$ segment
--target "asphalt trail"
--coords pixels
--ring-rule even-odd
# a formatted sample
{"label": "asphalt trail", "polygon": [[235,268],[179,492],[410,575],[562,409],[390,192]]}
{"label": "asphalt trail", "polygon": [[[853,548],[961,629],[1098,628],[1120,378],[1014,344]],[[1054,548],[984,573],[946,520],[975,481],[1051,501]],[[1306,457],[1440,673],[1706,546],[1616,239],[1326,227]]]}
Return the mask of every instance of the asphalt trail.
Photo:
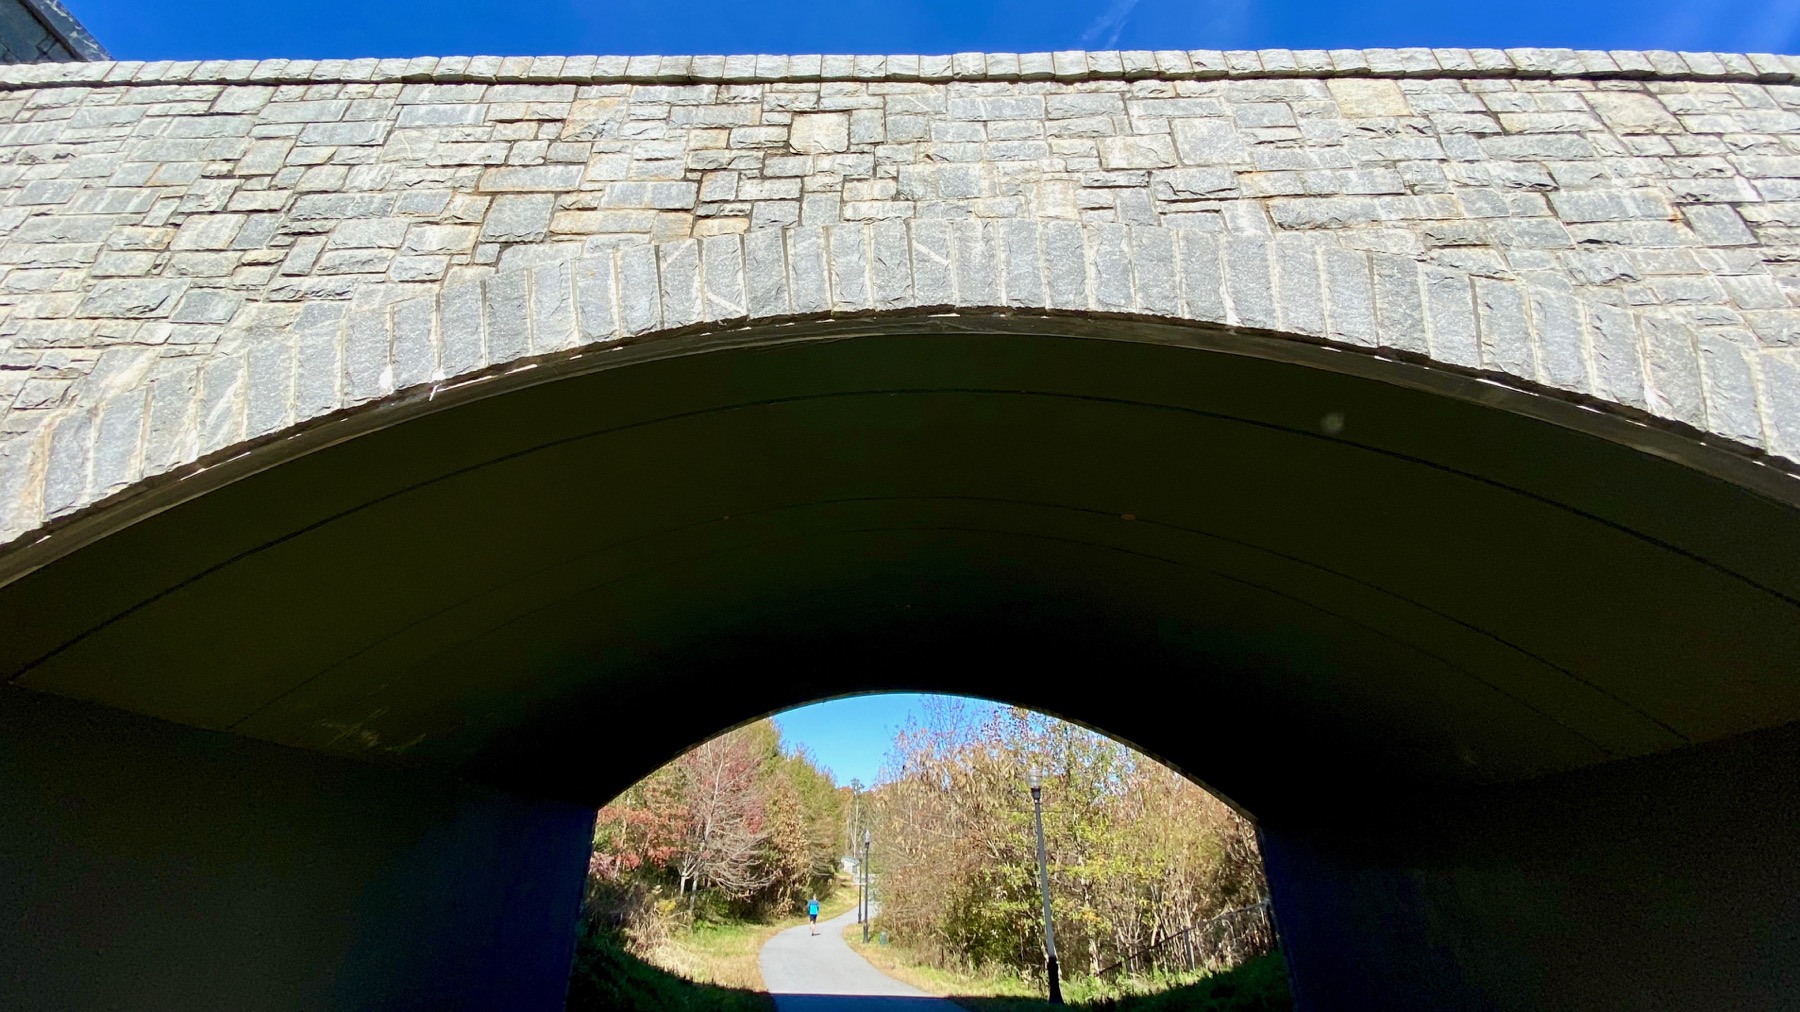
{"label": "asphalt trail", "polygon": [[774,997],[778,1012],[964,1012],[959,1006],[921,991],[882,973],[853,951],[843,939],[844,929],[855,921],[855,909],[820,923],[815,937],[806,924],[783,931],[766,942],[758,957],[763,982]]}

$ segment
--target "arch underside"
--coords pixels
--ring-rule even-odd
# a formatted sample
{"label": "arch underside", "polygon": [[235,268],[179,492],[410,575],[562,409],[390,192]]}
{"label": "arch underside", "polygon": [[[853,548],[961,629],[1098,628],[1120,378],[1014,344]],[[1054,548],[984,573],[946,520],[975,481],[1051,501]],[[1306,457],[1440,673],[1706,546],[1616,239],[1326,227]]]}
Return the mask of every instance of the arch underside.
{"label": "arch underside", "polygon": [[14,684],[319,751],[453,771],[525,792],[596,803],[689,744],[753,715],[824,696],[888,689],[954,691],[1027,704],[1111,732],[1210,784],[1261,818],[1281,818],[1375,780],[1396,792],[1512,781],[1790,722],[1800,713],[1791,659],[1800,645],[1800,529],[1791,507],[1670,460],[1528,414],[1431,391],[1425,368],[1391,363],[1347,372],[1241,353],[1218,328],[1164,328],[1154,341],[1095,340],[1077,320],[967,318],[955,330],[893,319],[846,339],[756,343],[647,358],[445,406],[300,456],[167,508],[0,588],[0,606],[21,632],[0,643],[0,668]]}

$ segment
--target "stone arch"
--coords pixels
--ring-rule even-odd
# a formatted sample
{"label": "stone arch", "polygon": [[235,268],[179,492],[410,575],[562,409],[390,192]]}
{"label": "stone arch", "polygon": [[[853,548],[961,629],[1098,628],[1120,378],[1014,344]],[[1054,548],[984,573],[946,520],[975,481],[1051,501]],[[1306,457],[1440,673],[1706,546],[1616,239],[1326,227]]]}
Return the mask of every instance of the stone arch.
{"label": "stone arch", "polygon": [[[14,968],[42,1007],[96,1004],[95,992],[186,1007],[232,992],[275,1007],[367,1006],[378,994],[457,1007],[555,1007],[588,831],[579,768],[628,779],[660,747],[852,680],[828,661],[962,660],[955,688],[1023,696],[1145,743],[1262,813],[1278,909],[1305,1008],[1605,1006],[1633,993],[1676,1007],[1780,1002],[1794,948],[1749,946],[1792,923],[1800,576],[1794,479],[1800,402],[1788,238],[1799,59],[1761,55],[1413,49],[904,56],[571,57],[81,64],[0,69],[8,142],[1,352],[0,565],[4,842],[41,872],[8,907],[33,931]],[[624,721],[601,754],[557,717],[662,706],[685,725]],[[81,915],[122,901],[151,922],[217,927],[95,938]],[[717,677],[810,651],[820,662],[755,683]],[[617,540],[675,576],[631,580],[629,551],[589,566]],[[1093,687],[1033,677],[1032,661],[1053,672],[1130,670]],[[915,390],[817,380],[842,375],[925,377]],[[1334,436],[1321,406],[1355,397],[1349,428]],[[708,428],[660,429],[683,397]],[[824,452],[779,469],[791,435]],[[667,707],[682,673],[716,680]],[[660,465],[697,447],[711,454],[689,473]],[[1212,707],[1251,718],[1196,734]],[[267,966],[269,938],[305,957]]]}
{"label": "stone arch", "polygon": [[[601,256],[550,260],[368,309],[305,314],[291,327],[258,331],[180,371],[145,379],[65,417],[32,438],[0,443],[0,532],[15,575],[133,517],[299,452],[427,410],[443,396],[479,396],[609,364],[605,353],[652,356],[730,346],[753,327],[761,340],[829,338],[833,328],[909,318],[953,326],[955,316],[1074,316],[1093,321],[1093,336],[1138,340],[1193,340],[1245,354],[1304,358],[1321,367],[1365,372],[1585,428],[1789,500],[1795,497],[1785,474],[1800,453],[1800,430],[1784,411],[1788,379],[1782,362],[1716,337],[1695,338],[1560,279],[1451,270],[1403,256],[1350,249],[1303,232],[1265,238],[1170,227],[1080,223],[1061,219],[960,219],[785,228],[619,247]],[[1205,325],[1206,336],[1134,335],[1132,322]],[[73,537],[45,538],[68,526]]]}

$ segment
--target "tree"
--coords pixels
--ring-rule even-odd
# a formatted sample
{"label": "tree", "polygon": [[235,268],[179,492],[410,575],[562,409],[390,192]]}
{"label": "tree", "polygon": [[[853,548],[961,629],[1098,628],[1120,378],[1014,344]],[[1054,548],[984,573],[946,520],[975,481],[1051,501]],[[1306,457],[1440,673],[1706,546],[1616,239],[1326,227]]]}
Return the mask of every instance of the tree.
{"label": "tree", "polygon": [[922,719],[900,731],[887,761],[883,785],[864,795],[885,845],[883,923],[893,935],[929,960],[970,970],[990,965],[1027,973],[1039,971],[1043,962],[1028,774],[1034,766],[1045,773],[1045,827],[1056,931],[1065,966],[1092,972],[1175,935],[1232,906],[1254,903],[1265,893],[1253,832],[1244,820],[1192,782],[1119,744],[1073,725],[1021,709],[999,708],[982,713],[957,700],[928,703]]}
{"label": "tree", "polygon": [[686,825],[675,861],[680,895],[711,887],[730,900],[746,900],[771,883],[774,877],[764,851],[769,838],[765,809],[767,797],[753,735],[745,729],[712,739],[683,756],[677,763],[686,779]]}
{"label": "tree", "polygon": [[698,915],[753,916],[770,909],[790,909],[809,892],[828,892],[836,865],[838,828],[843,816],[843,798],[829,777],[804,750],[784,751],[774,723],[764,719],[714,738],[646,777],[597,813],[589,908],[618,924],[643,922],[643,907],[667,889],[690,918]]}

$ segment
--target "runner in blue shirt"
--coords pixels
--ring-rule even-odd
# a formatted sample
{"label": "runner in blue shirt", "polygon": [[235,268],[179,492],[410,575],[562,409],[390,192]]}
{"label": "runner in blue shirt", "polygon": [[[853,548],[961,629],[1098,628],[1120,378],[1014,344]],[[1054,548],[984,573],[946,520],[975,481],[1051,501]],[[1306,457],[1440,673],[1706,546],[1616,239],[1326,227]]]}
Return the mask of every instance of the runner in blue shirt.
{"label": "runner in blue shirt", "polygon": [[807,907],[807,911],[811,928],[811,934],[817,936],[817,924],[819,912],[819,902],[816,895],[809,900]]}

